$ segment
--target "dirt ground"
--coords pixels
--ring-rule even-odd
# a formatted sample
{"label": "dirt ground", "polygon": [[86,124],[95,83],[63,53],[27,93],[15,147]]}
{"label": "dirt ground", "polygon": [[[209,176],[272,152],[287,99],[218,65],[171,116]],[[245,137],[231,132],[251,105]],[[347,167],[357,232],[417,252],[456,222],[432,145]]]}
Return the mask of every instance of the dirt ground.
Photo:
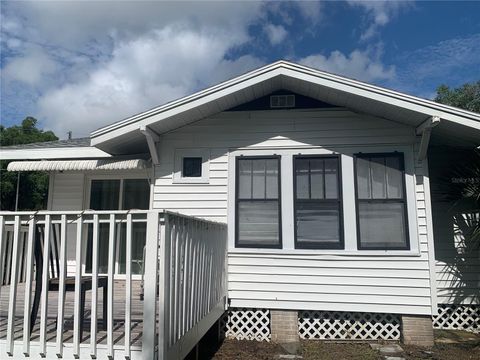
{"label": "dirt ground", "polygon": [[[302,355],[304,360],[380,360],[384,358],[377,352],[371,349],[369,345],[365,343],[340,343],[316,341],[305,341],[301,343],[301,349],[298,355]],[[214,354],[209,357],[200,357],[204,359],[227,360],[248,360],[255,359],[262,360],[275,359],[276,355],[285,354],[285,351],[277,345],[264,342],[225,340]],[[476,343],[460,344],[436,344],[433,348],[427,349],[411,346],[401,345],[405,351],[403,357],[408,360],[420,359],[445,360],[480,360],[480,342]]]}
{"label": "dirt ground", "polygon": [[[480,360],[480,335],[456,331],[435,331],[436,345],[431,348],[423,348],[401,344],[404,352],[401,356],[407,360],[423,359],[428,360]],[[228,360],[263,360],[278,359],[278,355],[287,353],[282,347],[273,343],[250,341],[225,340],[218,345],[216,341],[216,333],[202,339],[199,349],[199,359]],[[379,353],[371,348],[368,343],[350,342],[308,341],[301,341],[298,354],[305,360],[378,360],[385,359]],[[193,351],[187,359],[196,359]]]}

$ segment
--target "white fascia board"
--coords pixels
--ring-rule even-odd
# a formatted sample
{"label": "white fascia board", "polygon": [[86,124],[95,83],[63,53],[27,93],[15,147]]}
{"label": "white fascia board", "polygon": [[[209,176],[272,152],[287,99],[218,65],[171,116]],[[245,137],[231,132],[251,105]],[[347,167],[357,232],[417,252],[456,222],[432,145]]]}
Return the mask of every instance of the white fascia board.
{"label": "white fascia board", "polygon": [[337,75],[333,80],[331,73],[326,76],[321,76],[311,72],[300,72],[296,69],[288,69],[284,75],[302,80],[344,92],[349,93],[391,105],[447,120],[479,130],[480,130],[480,114],[466,111],[412,96],[377,87],[356,81],[347,79],[343,79],[339,82]]}
{"label": "white fascia board", "polygon": [[223,97],[267,80],[277,76],[282,75],[314,84],[359,96],[431,116],[436,116],[480,131],[480,114],[478,114],[413,96],[350,79],[284,61],[280,61],[253,71],[194,94],[134,116],[95,131],[91,133],[91,145],[97,145],[133,131],[138,131],[140,126],[147,126],[173,116],[219,99]]}
{"label": "white fascia board", "polygon": [[0,160],[25,160],[58,159],[71,159],[94,158],[109,158],[111,155],[95,147],[62,147],[58,148],[48,148],[10,149],[0,149]]}

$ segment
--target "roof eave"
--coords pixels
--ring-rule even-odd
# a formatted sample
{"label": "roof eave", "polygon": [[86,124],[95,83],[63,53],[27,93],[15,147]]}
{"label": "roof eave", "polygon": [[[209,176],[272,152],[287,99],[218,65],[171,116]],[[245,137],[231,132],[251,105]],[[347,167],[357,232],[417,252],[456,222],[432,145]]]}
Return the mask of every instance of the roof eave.
{"label": "roof eave", "polygon": [[89,147],[47,148],[25,149],[3,149],[0,152],[0,160],[36,160],[59,159],[85,159],[106,158],[110,158],[112,155],[96,147],[91,146]]}

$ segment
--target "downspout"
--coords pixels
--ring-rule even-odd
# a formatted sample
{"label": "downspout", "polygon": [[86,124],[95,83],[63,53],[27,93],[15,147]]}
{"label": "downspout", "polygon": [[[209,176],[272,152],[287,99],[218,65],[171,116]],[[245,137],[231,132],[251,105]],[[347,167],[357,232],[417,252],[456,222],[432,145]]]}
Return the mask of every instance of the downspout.
{"label": "downspout", "polygon": [[160,139],[159,135],[148,127],[142,124],[139,129],[141,133],[145,136],[149,150],[152,162],[152,168],[150,172],[150,195],[149,208],[151,211],[154,207],[154,198],[153,193],[154,195],[155,173],[155,168],[159,163],[159,158],[156,143],[158,143]]}

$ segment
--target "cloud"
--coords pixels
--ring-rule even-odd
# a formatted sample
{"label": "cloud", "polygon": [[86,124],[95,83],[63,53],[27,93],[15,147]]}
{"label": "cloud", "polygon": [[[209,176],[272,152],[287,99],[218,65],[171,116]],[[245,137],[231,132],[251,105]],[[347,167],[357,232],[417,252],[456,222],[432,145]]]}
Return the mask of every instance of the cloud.
{"label": "cloud", "polygon": [[[57,68],[55,61],[44,52],[37,48],[31,48],[27,53],[21,56],[13,58],[8,62],[2,70],[5,81],[19,81],[31,86],[37,86],[45,79],[43,78],[55,72]],[[10,41],[10,46],[16,47],[21,45],[18,42]]]}
{"label": "cloud", "polygon": [[287,37],[288,33],[286,29],[281,25],[275,25],[270,23],[266,25],[265,24],[264,30],[267,35],[269,40],[272,45],[277,45],[283,42],[286,37]]}
{"label": "cloud", "polygon": [[[236,48],[250,41],[249,26],[263,17],[265,9],[262,2],[194,2],[187,3],[164,2],[118,2],[113,8],[111,2],[28,2],[2,3],[0,44],[2,51],[2,105],[28,103],[34,102],[33,115],[40,117],[43,127],[57,131],[61,137],[67,130],[73,130],[75,136],[85,135],[96,128],[192,92],[263,64],[261,60],[252,55],[240,54],[230,55]],[[2,118],[13,118],[18,114],[12,106],[2,106]],[[23,100],[15,99],[15,94],[21,94]]]}
{"label": "cloud", "polygon": [[398,14],[401,10],[410,6],[412,1],[410,0],[386,1],[388,0],[378,1],[354,0],[347,0],[347,3],[352,6],[361,7],[366,13],[368,22],[370,23],[367,29],[361,34],[360,39],[363,41],[369,40],[377,34],[380,27],[384,26],[389,23],[392,18]]}
{"label": "cloud", "polygon": [[[393,85],[401,90],[410,92],[419,91],[425,96],[432,92],[434,88],[442,84],[460,85],[466,82],[472,82],[472,69],[480,69],[480,32],[469,36],[459,37],[441,41],[437,43],[409,52],[398,54],[397,58],[399,65],[397,69],[397,79]],[[427,82],[435,85],[431,86],[426,85]]]}
{"label": "cloud", "polygon": [[[293,25],[301,20],[301,36],[307,30],[319,32],[323,4],[316,2],[239,2],[235,1],[213,2],[117,2],[114,7],[109,1],[23,2],[1,2],[0,43],[2,53],[1,64],[2,118],[17,118],[26,111],[40,119],[43,127],[56,131],[61,136],[71,129],[75,136],[82,136],[97,128],[214,84],[264,64],[267,58],[285,56],[278,49],[288,53],[289,58],[296,59],[294,44],[290,39],[298,29]],[[380,57],[367,50],[356,50],[350,53],[335,51],[328,55],[316,54],[299,59],[305,64],[369,81],[379,81],[394,77],[396,68],[382,64]],[[259,44],[254,31],[264,32],[270,41]],[[369,13],[378,10],[363,6]],[[287,47],[274,47],[285,42]],[[375,23],[383,23],[380,16]]]}
{"label": "cloud", "polygon": [[353,50],[350,54],[346,55],[337,50],[332,52],[327,56],[320,54],[311,55],[298,60],[300,63],[321,70],[368,82],[375,82],[387,80],[391,80],[395,78],[395,68],[393,65],[389,66],[384,65],[376,56],[372,56],[369,51]]}
{"label": "cloud", "polygon": [[183,96],[222,79],[249,70],[262,62],[253,56],[241,57],[235,60],[225,60],[225,55],[231,47],[244,41],[243,35],[226,33],[220,29],[198,32],[182,24],[168,25],[160,30],[153,30],[137,38],[116,44],[110,59],[97,67],[86,78],[76,82],[71,82],[47,92],[38,99],[40,113],[45,119],[45,125],[61,134],[71,129],[75,136],[84,136],[88,131],[152,107]]}

